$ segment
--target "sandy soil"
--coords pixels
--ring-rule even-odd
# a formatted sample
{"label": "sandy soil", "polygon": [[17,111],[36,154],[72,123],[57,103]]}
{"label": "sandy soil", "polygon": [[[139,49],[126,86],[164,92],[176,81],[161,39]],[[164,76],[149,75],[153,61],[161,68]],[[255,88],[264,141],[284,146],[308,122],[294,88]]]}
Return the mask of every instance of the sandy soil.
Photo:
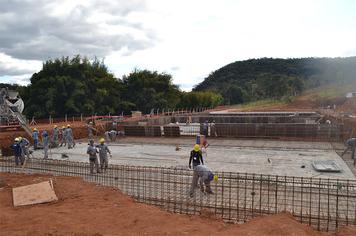
{"label": "sandy soil", "polygon": [[[0,189],[0,235],[8,236],[19,235],[37,236],[42,235],[82,235],[164,235],[233,235],[266,236],[283,236],[287,235],[296,236],[347,235],[356,235],[356,228],[345,228],[336,234],[318,232],[305,225],[299,223],[286,213],[265,217],[256,218],[245,224],[239,225],[227,224],[207,213],[203,213],[199,216],[189,216],[170,213],[153,206],[136,203],[130,198],[122,194],[118,190],[87,183],[78,178],[68,177],[57,177],[42,175],[5,174],[0,172],[0,177],[7,183],[6,187]],[[53,178],[56,193],[59,198],[58,202],[54,203],[14,208],[12,204],[11,188],[24,185],[43,181]]]}

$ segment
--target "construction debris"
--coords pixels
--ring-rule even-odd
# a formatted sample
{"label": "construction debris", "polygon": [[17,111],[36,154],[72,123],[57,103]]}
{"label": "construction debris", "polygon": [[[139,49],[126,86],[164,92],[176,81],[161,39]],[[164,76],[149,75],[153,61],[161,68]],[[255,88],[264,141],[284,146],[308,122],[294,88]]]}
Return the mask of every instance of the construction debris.
{"label": "construction debris", "polygon": [[13,188],[13,203],[15,207],[21,206],[38,204],[51,202],[55,201],[59,200],[58,199],[54,191],[52,180],[48,180],[50,181],[45,181],[40,183]]}
{"label": "construction debris", "polygon": [[314,161],[312,164],[313,168],[317,171],[322,172],[341,172],[341,171],[340,167],[333,161],[331,160],[327,160],[325,161]]}

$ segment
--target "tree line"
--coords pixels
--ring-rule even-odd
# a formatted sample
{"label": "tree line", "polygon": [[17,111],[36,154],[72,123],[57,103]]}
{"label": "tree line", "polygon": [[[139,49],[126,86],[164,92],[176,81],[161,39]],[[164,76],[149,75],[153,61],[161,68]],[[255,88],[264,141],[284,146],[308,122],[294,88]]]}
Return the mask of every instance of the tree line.
{"label": "tree line", "polygon": [[42,68],[39,72],[32,75],[29,86],[15,86],[25,103],[25,107],[24,114],[30,117],[35,117],[39,118],[51,116],[58,117],[65,115],[76,115],[81,114],[85,115],[100,114],[131,114],[131,111],[138,110],[148,114],[153,109],[174,109],[206,107],[214,107],[222,103],[222,96],[218,93],[209,91],[191,92],[185,92],[180,90],[178,86],[173,84],[171,75],[154,71],[136,69],[129,74],[120,79],[115,77],[108,69],[104,62],[97,59],[92,60],[78,55],[72,58],[66,57],[45,61]]}

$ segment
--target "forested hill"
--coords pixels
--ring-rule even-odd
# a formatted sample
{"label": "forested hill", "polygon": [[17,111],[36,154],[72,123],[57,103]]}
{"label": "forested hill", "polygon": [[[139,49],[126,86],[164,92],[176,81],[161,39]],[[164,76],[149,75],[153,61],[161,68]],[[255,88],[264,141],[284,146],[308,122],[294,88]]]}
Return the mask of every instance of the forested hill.
{"label": "forested hill", "polygon": [[223,96],[225,104],[235,104],[267,98],[287,98],[297,95],[305,89],[313,88],[332,83],[346,84],[345,83],[356,82],[356,57],[348,57],[346,58],[312,58],[290,59],[278,59],[266,58],[238,61],[227,65],[213,72],[192,90],[199,91],[210,90],[218,92]]}

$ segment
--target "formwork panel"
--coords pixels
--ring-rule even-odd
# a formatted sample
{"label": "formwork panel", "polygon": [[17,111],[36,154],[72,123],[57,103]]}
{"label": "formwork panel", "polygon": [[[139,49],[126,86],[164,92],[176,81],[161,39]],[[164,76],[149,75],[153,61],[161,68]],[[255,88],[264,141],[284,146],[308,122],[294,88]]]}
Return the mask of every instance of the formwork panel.
{"label": "formwork panel", "polygon": [[145,127],[143,126],[124,126],[125,137],[126,136],[145,136]]}
{"label": "formwork panel", "polygon": [[180,137],[180,130],[179,126],[165,126],[163,127],[164,131],[164,136],[167,137]]}
{"label": "formwork panel", "polygon": [[144,127],[145,131],[145,136],[153,136],[158,137],[162,136],[161,131],[161,127],[159,126],[146,126],[148,127]]}

